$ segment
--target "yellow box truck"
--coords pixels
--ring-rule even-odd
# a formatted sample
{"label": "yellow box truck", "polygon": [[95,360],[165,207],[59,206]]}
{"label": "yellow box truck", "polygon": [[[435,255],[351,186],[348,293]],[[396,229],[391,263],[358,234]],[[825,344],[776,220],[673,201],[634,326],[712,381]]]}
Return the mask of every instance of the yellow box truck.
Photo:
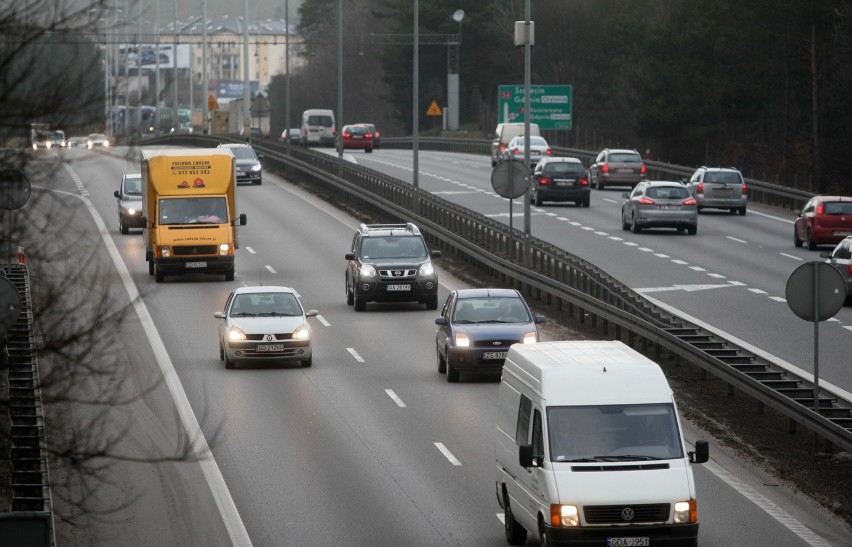
{"label": "yellow box truck", "polygon": [[143,236],[149,272],[161,284],[166,276],[193,273],[224,274],[226,281],[233,281],[235,273],[235,250],[239,247],[236,226],[246,225],[246,215],[236,213],[236,193],[235,158],[229,150],[224,148],[207,149],[177,149],[143,150],[141,166],[142,179]]}

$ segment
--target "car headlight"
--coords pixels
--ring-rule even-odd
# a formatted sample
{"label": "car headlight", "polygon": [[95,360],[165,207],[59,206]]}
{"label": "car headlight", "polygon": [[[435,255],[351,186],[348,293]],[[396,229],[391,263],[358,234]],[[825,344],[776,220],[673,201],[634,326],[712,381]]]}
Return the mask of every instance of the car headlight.
{"label": "car headlight", "polygon": [[577,507],[573,505],[567,505],[553,504],[550,506],[551,512],[551,526],[558,527],[575,527],[579,526],[579,515]]}
{"label": "car headlight", "polygon": [[455,336],[455,345],[458,347],[470,347],[470,340],[467,334],[457,333]]}
{"label": "car headlight", "polygon": [[677,524],[688,523],[693,523],[697,522],[697,501],[693,499],[694,500],[675,502],[674,507],[673,521]]}
{"label": "car headlight", "polygon": [[245,340],[246,336],[244,332],[240,329],[236,327],[231,327],[228,331],[228,339],[234,341]]}
{"label": "car headlight", "polygon": [[524,334],[523,343],[525,344],[529,344],[536,343],[537,341],[537,337],[535,332],[528,332]]}
{"label": "car headlight", "polygon": [[260,164],[257,164],[251,167],[252,172],[253,171],[256,172],[261,171],[262,167]]}
{"label": "car headlight", "polygon": [[375,268],[371,265],[362,265],[359,272],[362,277],[376,277],[376,272]]}
{"label": "car headlight", "polygon": [[301,325],[295,329],[292,335],[292,338],[298,340],[305,340],[310,339],[311,332],[309,327],[306,325]]}
{"label": "car headlight", "polygon": [[434,275],[434,269],[431,263],[427,263],[420,266],[419,271],[420,275],[425,276],[430,276]]}
{"label": "car headlight", "polygon": [[137,212],[138,211],[134,208],[125,208],[125,211],[127,215],[135,215]]}

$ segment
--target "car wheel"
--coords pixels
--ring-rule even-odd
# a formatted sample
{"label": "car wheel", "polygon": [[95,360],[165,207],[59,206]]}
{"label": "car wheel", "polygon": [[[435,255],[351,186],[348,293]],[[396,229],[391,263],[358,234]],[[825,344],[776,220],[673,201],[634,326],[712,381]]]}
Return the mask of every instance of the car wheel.
{"label": "car wheel", "polygon": [[436,343],[436,352],[438,372],[442,374],[446,372],[446,361],[441,354],[440,348]]}
{"label": "car wheel", "polygon": [[505,535],[507,543],[511,545],[523,545],[526,541],[527,531],[514,517],[508,499],[506,499],[504,504],[505,506],[504,523]]}
{"label": "car wheel", "polygon": [[262,185],[262,180],[257,180],[259,181],[254,182],[255,185]]}
{"label": "car wheel", "polygon": [[452,363],[451,360],[447,359],[446,364],[446,373],[447,381],[451,383],[456,383],[459,379],[459,372]]}
{"label": "car wheel", "polygon": [[808,250],[812,250],[810,251],[816,250],[816,243],[813,238],[812,233],[809,229],[806,236],[806,241]]}
{"label": "car wheel", "polygon": [[552,543],[543,522],[539,518],[539,525],[540,547],[550,547],[551,543]]}
{"label": "car wheel", "polygon": [[345,282],[345,286],[346,300],[347,305],[353,305],[354,301],[353,293],[349,289],[348,283]]}
{"label": "car wheel", "polygon": [[302,360],[301,362],[301,366],[304,368],[310,368],[312,365],[312,354],[311,357],[305,360]]}
{"label": "car wheel", "polygon": [[356,291],[353,298],[354,310],[360,312],[365,311],[366,307],[366,301],[363,296],[359,296],[359,295]]}
{"label": "car wheel", "polygon": [[631,229],[634,234],[638,234],[640,233],[642,229],[637,222],[635,218],[635,216],[633,216],[631,220],[632,220]]}
{"label": "car wheel", "polygon": [[627,221],[623,211],[622,213],[622,230],[625,231],[629,231],[631,227],[629,223]]}
{"label": "car wheel", "polygon": [[220,341],[219,348],[219,357],[220,361],[224,361],[225,359],[225,353],[224,348],[221,342]]}
{"label": "car wheel", "polygon": [[373,151],[373,149],[371,148],[369,148],[365,150],[365,153],[372,153]]}
{"label": "car wheel", "polygon": [[582,205],[585,209],[586,208],[590,207],[590,197],[588,196],[583,200]]}
{"label": "car wheel", "polygon": [[691,235],[696,235],[697,231],[697,226],[688,226],[687,229],[688,234]]}
{"label": "car wheel", "polygon": [[740,207],[738,211],[740,215],[741,216],[745,216],[747,211],[747,207]]}
{"label": "car wheel", "polygon": [[235,367],[235,361],[231,360],[226,353],[224,357],[225,364],[225,368],[228,369],[234,369]]}
{"label": "car wheel", "polygon": [[794,226],[794,231],[793,240],[794,246],[798,248],[802,246],[803,242],[800,238],[799,240],[798,234]]}
{"label": "car wheel", "polygon": [[163,283],[164,281],[164,275],[160,269],[155,265],[154,267],[155,273],[154,271],[155,279],[156,283]]}
{"label": "car wheel", "polygon": [[437,309],[438,305],[438,301],[437,294],[432,295],[428,295],[425,302],[427,310],[433,310]]}
{"label": "car wheel", "polygon": [[120,233],[125,235],[129,233],[129,231],[128,227],[124,224],[122,215],[119,218],[119,227]]}
{"label": "car wheel", "polygon": [[602,190],[604,189],[604,185],[600,180],[596,180],[595,184],[595,188],[598,190]]}
{"label": "car wheel", "polygon": [[232,268],[226,272],[225,275],[225,280],[228,281],[234,281],[235,275],[235,270],[236,269]]}
{"label": "car wheel", "polygon": [[543,202],[537,190],[533,190],[532,199],[533,204],[536,206],[541,206]]}
{"label": "car wheel", "polygon": [[696,207],[697,212],[699,215],[702,211],[702,207]]}

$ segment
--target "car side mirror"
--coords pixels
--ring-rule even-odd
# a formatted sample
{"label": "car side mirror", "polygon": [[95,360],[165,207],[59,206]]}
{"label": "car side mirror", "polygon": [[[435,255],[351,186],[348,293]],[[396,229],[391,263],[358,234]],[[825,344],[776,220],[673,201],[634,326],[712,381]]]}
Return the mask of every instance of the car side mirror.
{"label": "car side mirror", "polygon": [[219,319],[225,319],[225,313],[222,311],[217,311],[213,313],[213,317]]}
{"label": "car side mirror", "polygon": [[355,254],[351,252],[344,254],[345,261],[346,260],[354,260],[355,258]]}
{"label": "car side mirror", "polygon": [[624,199],[629,199],[629,195],[626,193],[624,193],[620,196]]}
{"label": "car side mirror", "polygon": [[519,445],[518,448],[519,465],[527,469],[534,467],[540,467],[541,465],[540,460],[533,453],[533,448],[531,444],[527,444],[523,445]]}
{"label": "car side mirror", "polygon": [[262,154],[257,154],[257,158],[260,159],[264,158],[265,156]]}
{"label": "car side mirror", "polygon": [[448,322],[446,318],[444,317],[439,317],[435,319],[435,324],[438,325],[444,325],[448,324]]}
{"label": "car side mirror", "polygon": [[800,216],[802,215],[802,210],[800,209],[796,209],[793,211],[795,215]]}
{"label": "car side mirror", "polygon": [[705,463],[709,460],[709,443],[704,440],[697,440],[695,443],[695,452],[688,452],[689,458],[690,463],[700,464]]}
{"label": "car side mirror", "polygon": [[318,310],[314,309],[310,309],[305,312],[305,316],[308,317],[314,317],[318,315]]}
{"label": "car side mirror", "polygon": [[535,315],[534,318],[534,323],[544,323],[546,320],[545,316],[543,315]]}
{"label": "car side mirror", "polygon": [[829,259],[832,258],[832,252],[830,251],[823,251],[820,253],[820,257],[823,258]]}
{"label": "car side mirror", "polygon": [[115,192],[114,190],[114,197],[119,198],[120,198],[120,193],[117,189]]}
{"label": "car side mirror", "polygon": [[432,250],[430,253],[431,258],[440,258],[442,254],[440,250]]}

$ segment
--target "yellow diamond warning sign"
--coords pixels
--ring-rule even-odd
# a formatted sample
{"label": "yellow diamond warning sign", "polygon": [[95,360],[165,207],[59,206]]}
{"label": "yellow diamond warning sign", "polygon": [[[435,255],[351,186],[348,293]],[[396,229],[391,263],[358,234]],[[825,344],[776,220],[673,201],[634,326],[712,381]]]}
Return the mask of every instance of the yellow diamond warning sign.
{"label": "yellow diamond warning sign", "polygon": [[442,116],[442,111],[437,102],[433,100],[426,114],[428,116]]}
{"label": "yellow diamond warning sign", "polygon": [[217,101],[214,95],[210,94],[208,98],[208,109],[211,110],[219,110],[219,106]]}

